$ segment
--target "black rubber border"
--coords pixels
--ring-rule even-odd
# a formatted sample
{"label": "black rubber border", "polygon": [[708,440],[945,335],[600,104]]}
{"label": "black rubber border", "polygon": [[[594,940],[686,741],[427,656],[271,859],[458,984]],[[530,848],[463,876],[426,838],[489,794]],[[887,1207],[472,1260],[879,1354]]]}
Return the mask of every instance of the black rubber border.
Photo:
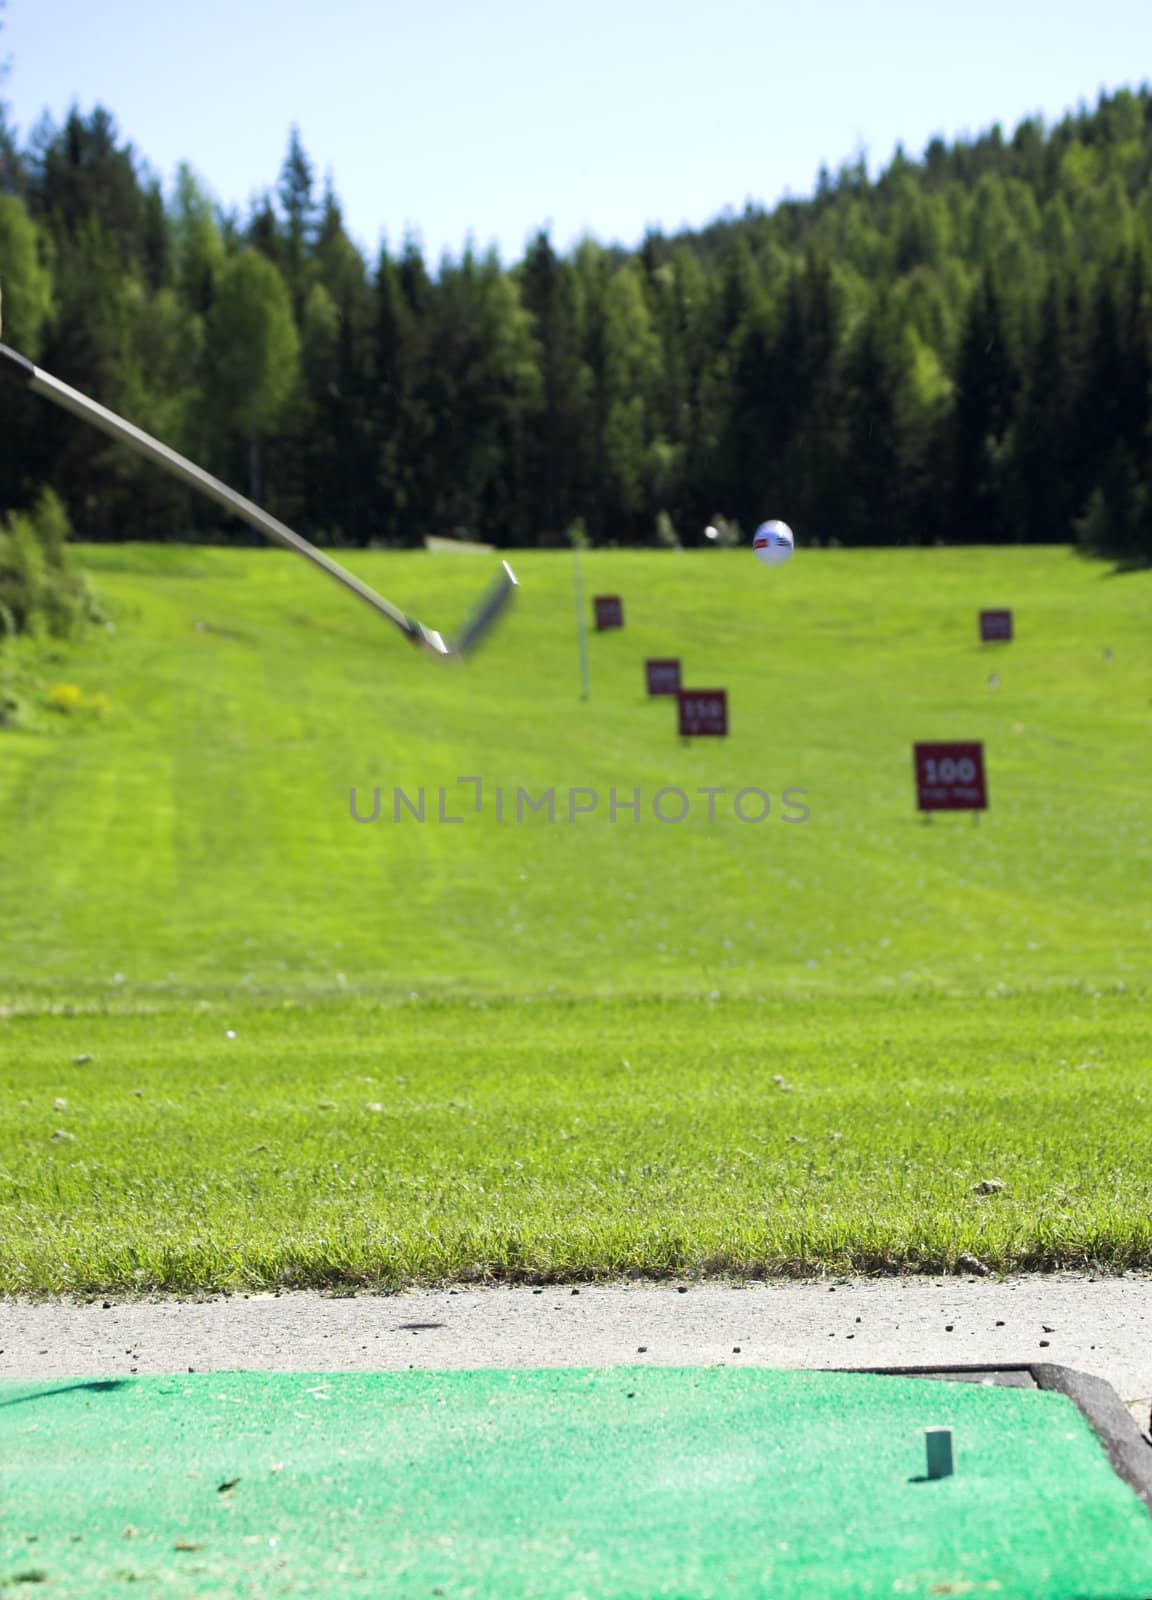
{"label": "black rubber border", "polygon": [[929,1367],[886,1367],[825,1369],[893,1376],[951,1379],[978,1383],[1001,1374],[1027,1374],[1039,1390],[1062,1393],[1071,1399],[1096,1433],[1114,1470],[1134,1491],[1152,1513],[1152,1445],[1142,1434],[1115,1390],[1105,1380],[1053,1362],[973,1365],[940,1365]]}

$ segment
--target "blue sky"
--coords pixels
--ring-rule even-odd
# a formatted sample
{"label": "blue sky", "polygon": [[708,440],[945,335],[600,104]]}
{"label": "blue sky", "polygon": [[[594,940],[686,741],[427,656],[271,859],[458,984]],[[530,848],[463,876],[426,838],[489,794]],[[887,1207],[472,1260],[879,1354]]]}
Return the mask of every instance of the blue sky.
{"label": "blue sky", "polygon": [[932,136],[980,131],[998,119],[1007,132],[1032,111],[1051,119],[1108,89],[1152,80],[1152,2],[1136,0],[968,0],[943,7],[928,0],[760,0],[578,0],[564,8],[543,0],[407,0],[201,0],[189,7],[158,0],[8,0],[0,47],[12,60],[4,98],[25,134],[46,108],[59,120],[74,99],[86,110],[100,101],[166,182],[186,159],[224,204],[246,207],[251,195],[274,184],[294,121],[321,178],[330,170],[353,237],[368,251],[416,230],[431,257],[459,253],[467,237],[515,262],[532,232],[546,223],[561,248],[586,231],[605,241],[635,244],[647,225],[699,225],[727,209],[811,192],[821,162],[833,169],[862,149],[875,173],[900,141],[916,156]]}

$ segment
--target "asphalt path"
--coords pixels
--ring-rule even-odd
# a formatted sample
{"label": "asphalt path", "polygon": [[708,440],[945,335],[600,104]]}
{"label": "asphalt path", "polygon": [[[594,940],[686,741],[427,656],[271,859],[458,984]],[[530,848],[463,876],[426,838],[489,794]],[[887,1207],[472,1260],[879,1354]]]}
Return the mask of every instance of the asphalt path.
{"label": "asphalt path", "polygon": [[567,1366],[736,1364],[783,1368],[919,1366],[1053,1362],[1105,1379],[1115,1389],[1146,1433],[1152,1408],[1152,1274],[1100,1277],[1068,1274],[991,1278],[834,1279],[815,1282],[638,1282],[549,1286],[480,1286],[338,1296],[308,1292],[254,1293],[187,1299],[0,1300],[0,1376],[24,1379],[246,1370],[313,1372]]}

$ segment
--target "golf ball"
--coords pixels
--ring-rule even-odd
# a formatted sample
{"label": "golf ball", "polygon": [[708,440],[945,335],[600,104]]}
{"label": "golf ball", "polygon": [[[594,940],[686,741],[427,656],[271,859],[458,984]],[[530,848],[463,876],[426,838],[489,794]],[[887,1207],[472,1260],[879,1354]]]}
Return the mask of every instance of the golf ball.
{"label": "golf ball", "polygon": [[782,564],[790,558],[794,549],[794,541],[792,531],[784,522],[777,520],[769,520],[758,526],[753,539],[753,551],[758,560],[766,564],[775,565]]}

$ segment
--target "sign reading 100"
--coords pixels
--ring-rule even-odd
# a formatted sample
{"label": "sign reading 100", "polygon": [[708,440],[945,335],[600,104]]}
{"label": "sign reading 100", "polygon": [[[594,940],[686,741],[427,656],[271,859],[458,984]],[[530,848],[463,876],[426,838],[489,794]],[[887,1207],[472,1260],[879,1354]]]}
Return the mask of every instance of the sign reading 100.
{"label": "sign reading 100", "polygon": [[974,782],[976,778],[976,764],[971,758],[963,757],[957,760],[947,757],[937,760],[930,758],[922,758],[922,769],[925,782],[930,785]]}

